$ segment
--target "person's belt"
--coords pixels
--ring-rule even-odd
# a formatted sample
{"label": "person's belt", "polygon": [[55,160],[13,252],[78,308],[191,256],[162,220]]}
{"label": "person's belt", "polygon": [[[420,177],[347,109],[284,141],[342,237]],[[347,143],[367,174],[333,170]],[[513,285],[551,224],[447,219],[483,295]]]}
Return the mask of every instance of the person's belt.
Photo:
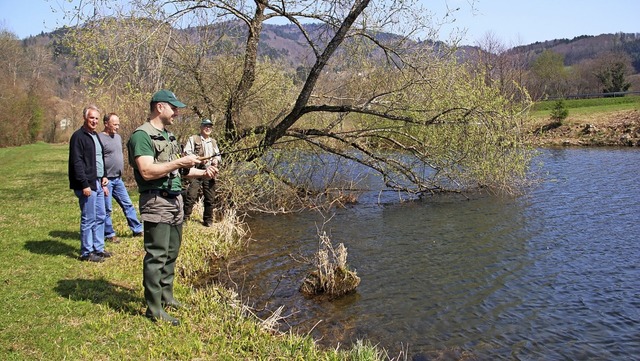
{"label": "person's belt", "polygon": [[164,198],[168,198],[170,199],[175,198],[181,194],[181,192],[158,189],[151,189],[153,190],[148,190],[140,192],[143,194],[153,194],[158,195]]}

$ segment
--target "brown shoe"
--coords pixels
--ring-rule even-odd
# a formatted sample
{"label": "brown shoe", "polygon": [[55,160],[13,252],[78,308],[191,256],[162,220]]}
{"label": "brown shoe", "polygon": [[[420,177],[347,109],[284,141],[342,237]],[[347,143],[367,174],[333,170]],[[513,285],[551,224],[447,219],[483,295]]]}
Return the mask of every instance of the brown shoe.
{"label": "brown shoe", "polygon": [[106,242],[110,242],[115,244],[120,243],[120,239],[115,236],[111,237],[109,237],[105,239]]}

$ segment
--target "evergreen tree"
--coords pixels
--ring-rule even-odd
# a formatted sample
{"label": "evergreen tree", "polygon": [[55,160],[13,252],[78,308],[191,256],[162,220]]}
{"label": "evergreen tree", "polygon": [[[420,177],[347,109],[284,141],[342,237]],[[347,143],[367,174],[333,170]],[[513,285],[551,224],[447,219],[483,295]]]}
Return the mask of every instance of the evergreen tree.
{"label": "evergreen tree", "polygon": [[563,120],[567,118],[568,116],[568,110],[565,105],[563,99],[558,99],[555,103],[553,108],[551,112],[551,117],[556,123],[561,124]]}

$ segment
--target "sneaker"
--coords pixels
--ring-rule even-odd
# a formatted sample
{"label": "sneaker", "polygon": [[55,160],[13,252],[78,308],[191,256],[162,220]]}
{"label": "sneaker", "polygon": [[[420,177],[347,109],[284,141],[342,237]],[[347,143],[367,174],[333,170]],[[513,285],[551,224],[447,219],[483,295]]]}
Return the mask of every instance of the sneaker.
{"label": "sneaker", "polygon": [[103,258],[108,258],[112,256],[112,253],[105,250],[101,252],[96,252],[95,254]]}
{"label": "sneaker", "polygon": [[111,237],[107,237],[105,240],[106,242],[110,242],[115,244],[120,243],[120,239],[115,236]]}
{"label": "sneaker", "polygon": [[211,221],[206,221],[202,223],[204,224],[203,225],[206,227],[212,227],[213,222]]}
{"label": "sneaker", "polygon": [[139,232],[137,232],[133,233],[133,237],[141,237],[143,236],[143,232],[141,231]]}
{"label": "sneaker", "polygon": [[96,263],[103,262],[104,262],[104,257],[101,256],[95,253],[90,253],[90,254],[82,256],[80,258],[81,261],[96,262]]}

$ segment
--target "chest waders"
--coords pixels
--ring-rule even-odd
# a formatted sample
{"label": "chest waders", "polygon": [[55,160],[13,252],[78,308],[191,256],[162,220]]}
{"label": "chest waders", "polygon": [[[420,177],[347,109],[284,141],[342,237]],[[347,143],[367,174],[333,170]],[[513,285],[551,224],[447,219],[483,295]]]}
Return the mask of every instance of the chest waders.
{"label": "chest waders", "polygon": [[[173,284],[175,272],[175,263],[179,253],[182,235],[182,223],[173,224],[165,223],[157,223],[144,221],[144,245],[146,253],[143,262],[143,280],[145,300],[148,306],[145,315],[153,321],[163,321],[179,326],[179,320],[171,316],[165,311],[164,307],[180,308],[181,304],[173,298]],[[154,163],[166,163],[180,156],[180,147],[172,133],[168,132],[164,133],[153,127],[147,122],[135,131],[145,131],[151,139],[154,150]],[[163,179],[160,189],[170,191],[174,190],[176,183],[180,181],[177,169]],[[176,212],[182,212],[178,196],[164,198],[159,194],[155,194],[154,202],[162,203],[162,207],[170,207],[173,203],[177,207]],[[162,211],[158,209],[154,211]]]}

